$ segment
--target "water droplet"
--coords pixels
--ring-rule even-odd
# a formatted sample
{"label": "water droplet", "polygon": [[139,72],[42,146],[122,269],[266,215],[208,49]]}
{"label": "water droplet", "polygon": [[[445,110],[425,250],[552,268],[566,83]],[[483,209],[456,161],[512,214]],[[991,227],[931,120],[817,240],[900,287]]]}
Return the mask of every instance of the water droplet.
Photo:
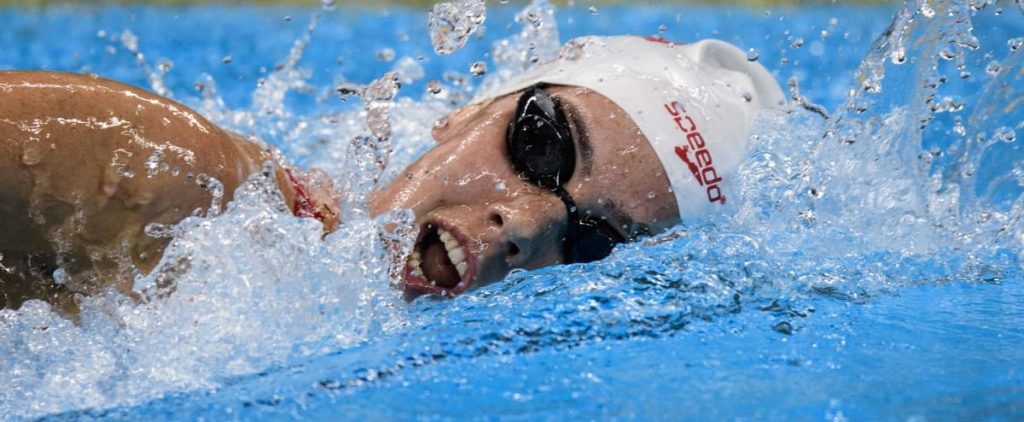
{"label": "water droplet", "polygon": [[339,94],[341,101],[348,101],[349,97],[353,96],[361,96],[363,91],[365,87],[361,85],[350,83],[343,83],[336,88],[336,90]]}
{"label": "water droplet", "polygon": [[395,51],[391,48],[384,48],[377,52],[376,56],[378,60],[385,62],[390,62],[394,59],[395,55]]}
{"label": "water droplet", "polygon": [[151,178],[157,176],[158,174],[169,170],[169,165],[164,160],[164,151],[157,149],[147,159],[144,164],[147,173],[147,177]]}
{"label": "water droplet", "polygon": [[55,284],[62,285],[66,285],[69,280],[65,269],[59,268],[53,272],[52,277]]}
{"label": "water droplet", "polygon": [[138,38],[134,33],[129,30],[124,30],[121,34],[120,38],[123,46],[130,51],[135,52],[138,48]]}
{"label": "water droplet", "polygon": [[993,140],[1000,141],[1006,143],[1013,143],[1016,139],[1016,135],[1015,130],[1009,127],[1004,126],[996,129],[993,135]]}
{"label": "water droplet", "polygon": [[658,27],[658,33],[660,34],[664,34],[667,30],[667,26],[663,24],[660,24]]}
{"label": "water droplet", "polygon": [[525,16],[525,20],[529,23],[536,29],[542,28],[544,21],[539,13],[535,10],[530,9],[526,12]]}
{"label": "water droplet", "polygon": [[903,64],[906,60],[906,56],[905,49],[901,46],[894,49],[890,54],[890,61],[894,64]]}
{"label": "water droplet", "polygon": [[222,63],[226,64],[230,64],[231,63],[233,59],[231,55],[227,55],[222,58]]}
{"label": "water droplet", "polygon": [[441,93],[443,89],[442,85],[439,81],[435,80],[431,80],[426,86],[427,91],[432,94],[437,95]]}
{"label": "water droplet", "polygon": [[195,182],[199,187],[208,192],[211,196],[211,202],[210,207],[207,212],[207,216],[215,216],[220,214],[222,204],[224,196],[224,186],[222,182],[215,178],[202,173],[195,177]]}
{"label": "water droplet", "polygon": [[582,39],[578,38],[568,41],[559,51],[558,57],[569,61],[575,61],[582,57],[586,42]]}
{"label": "water droplet", "polygon": [[23,164],[30,166],[38,164],[42,160],[42,155],[38,140],[26,140],[22,145],[23,150],[21,157]]}
{"label": "water droplet", "polygon": [[324,10],[329,10],[333,9],[336,4],[336,0],[321,0],[322,6]]}
{"label": "water droplet", "polygon": [[99,30],[97,33],[97,37],[100,38],[104,38],[107,36],[107,32],[104,30]]}
{"label": "water droplet", "polygon": [[[1024,38],[1019,37],[1017,38],[1013,38],[1007,41],[1007,44],[1011,51],[1016,51],[1021,48],[1024,44]],[[1024,2],[1021,3],[1024,4]]]}
{"label": "water droplet", "polygon": [[410,57],[403,57],[397,61],[393,68],[402,84],[410,84],[425,77],[425,72],[422,66],[414,59]]}
{"label": "water droplet", "polygon": [[753,62],[753,61],[757,61],[759,58],[759,50],[754,48],[749,48],[746,55],[747,60]]}
{"label": "water droplet", "polygon": [[390,139],[391,129],[389,111],[392,104],[392,100],[400,88],[400,84],[396,73],[392,71],[386,73],[378,79],[370,83],[363,92],[362,97],[367,114],[367,123],[372,133],[377,137],[381,139]]}
{"label": "water droplet", "polygon": [[498,192],[502,192],[506,190],[506,184],[503,182],[500,181],[495,184],[495,191]]}
{"label": "water droplet", "polygon": [[174,237],[176,231],[174,225],[157,223],[148,223],[144,228],[144,233],[148,236],[154,238],[170,238]]}
{"label": "water droplet", "polygon": [[657,197],[657,193],[653,191],[649,191],[647,194],[647,198],[649,199],[653,199]]}
{"label": "water droplet", "polygon": [[986,73],[987,73],[991,75],[998,75],[1001,69],[1001,65],[998,61],[992,60],[994,61],[989,62],[986,67],[985,69]]}
{"label": "water droplet", "polygon": [[965,127],[961,121],[957,121],[954,126],[953,129],[954,133],[955,133],[960,136],[965,136],[966,132],[966,128]]}
{"label": "water droplet", "polygon": [[920,8],[920,13],[926,18],[930,19],[934,17],[935,16],[935,12],[933,8],[931,7],[929,3],[925,2],[923,2]]}
{"label": "water droplet", "polygon": [[442,2],[434,5],[429,12],[428,23],[430,38],[435,51],[438,55],[446,55],[451,54],[463,47],[471,34],[476,31],[478,27],[484,23],[486,16],[486,8],[484,0],[457,0],[449,2]]}
{"label": "water droplet", "polygon": [[484,75],[487,71],[487,67],[485,62],[481,61],[477,61],[472,63],[470,67],[470,74],[477,77]]}
{"label": "water droplet", "polygon": [[110,164],[110,168],[113,169],[116,176],[127,178],[133,178],[135,174],[128,167],[128,160],[135,155],[128,150],[122,149],[118,149],[113,152],[113,156]]}
{"label": "water droplet", "polygon": [[447,127],[449,123],[448,117],[446,116],[439,119],[434,122],[433,126],[435,129],[439,129]]}
{"label": "water droplet", "polygon": [[794,49],[797,49],[802,47],[804,43],[805,42],[803,37],[795,37],[790,40],[790,47]]}
{"label": "water droplet", "polygon": [[588,9],[589,13],[592,15],[597,15],[599,12],[597,7],[595,6],[590,6]]}

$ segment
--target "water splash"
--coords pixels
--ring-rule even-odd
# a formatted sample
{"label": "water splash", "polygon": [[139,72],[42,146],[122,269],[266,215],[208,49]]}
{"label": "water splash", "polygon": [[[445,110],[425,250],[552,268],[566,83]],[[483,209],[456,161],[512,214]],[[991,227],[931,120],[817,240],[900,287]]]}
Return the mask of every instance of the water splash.
{"label": "water splash", "polygon": [[[1021,275],[1024,168],[1016,135],[1022,129],[1016,100],[1020,94],[1021,49],[998,39],[999,53],[988,59],[970,45],[991,46],[993,40],[973,40],[972,7],[956,3],[914,2],[905,5],[862,63],[843,105],[831,110],[814,104],[802,91],[799,77],[793,79],[791,107],[762,116],[756,131],[757,144],[743,167],[732,214],[689,222],[668,233],[621,247],[606,261],[516,273],[495,286],[449,301],[421,300],[407,306],[386,286],[395,268],[392,258],[407,253],[415,229],[401,212],[372,219],[359,211],[366,193],[431,146],[429,127],[472,91],[472,79],[452,73],[436,85],[442,96],[387,98],[387,114],[404,116],[374,133],[366,104],[316,116],[297,116],[282,103],[287,92],[312,90],[298,61],[306,44],[296,43],[292,57],[265,79],[291,82],[263,84],[252,108],[232,109],[224,105],[212,77],[200,77],[200,98],[185,99],[218,124],[274,141],[297,163],[324,168],[338,184],[348,183],[344,226],[322,242],[319,223],[290,216],[266,169],[249,180],[219,216],[192,217],[175,226],[147,227],[149,235],[174,238],[157,270],[136,280],[141,304],[113,295],[85,298],[82,325],[74,326],[35,301],[18,311],[0,311],[0,412],[31,417],[62,410],[134,404],[177,391],[227,389],[245,390],[225,406],[265,402],[261,411],[292,400],[298,410],[310,394],[353,390],[445,362],[469,362],[463,373],[427,372],[441,380],[457,381],[484,359],[514,359],[546,351],[567,352],[604,342],[687,336],[733,327],[715,322],[762,312],[773,319],[764,329],[795,337],[815,311],[806,298],[826,296],[845,304],[862,303],[910,284],[956,282],[995,283]],[[559,53],[552,7],[538,0],[520,15],[521,32],[494,45],[495,69],[482,78],[485,85]],[[302,371],[306,361],[338,359],[329,371]],[[979,84],[977,90],[943,91],[960,82]],[[980,70],[994,59],[1002,69],[992,76]],[[376,133],[389,133],[387,147]],[[980,75],[962,81],[962,71]],[[400,230],[382,230],[396,221]],[[836,332],[835,348],[845,340]]]}
{"label": "water splash", "polygon": [[465,45],[469,38],[486,20],[486,6],[484,0],[456,0],[451,2],[443,2],[435,4],[429,12],[428,24],[431,41],[435,52],[440,55],[449,55],[459,50]]}

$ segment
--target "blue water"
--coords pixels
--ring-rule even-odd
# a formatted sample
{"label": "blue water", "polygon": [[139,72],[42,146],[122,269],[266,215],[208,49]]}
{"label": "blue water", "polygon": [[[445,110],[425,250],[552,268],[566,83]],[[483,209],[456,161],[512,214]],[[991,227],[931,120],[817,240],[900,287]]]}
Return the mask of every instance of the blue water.
{"label": "blue water", "polygon": [[[714,36],[752,50],[784,85],[792,78],[808,105],[767,116],[755,132],[760,141],[742,170],[746,181],[734,212],[717,220],[688,222],[671,233],[620,248],[606,261],[526,272],[454,299],[423,298],[405,304],[387,284],[387,264],[370,235],[380,223],[350,208],[349,226],[320,243],[316,225],[275,213],[258,194],[244,195],[222,216],[185,221],[175,241],[188,246],[194,263],[172,298],[142,306],[101,297],[76,327],[38,305],[0,313],[0,412],[4,418],[213,419],[429,419],[501,417],[516,419],[1018,420],[1024,418],[1024,198],[1024,153],[1019,139],[989,142],[1003,127],[1024,136],[1024,114],[1013,100],[1024,94],[1021,74],[1024,48],[1011,49],[1012,38],[1024,36],[1024,14],[1014,3],[973,11],[958,2],[942,3],[933,16],[917,5],[862,7],[755,8],[690,6],[563,8],[554,13],[561,41],[583,34],[658,34],[681,41]],[[467,75],[470,63],[485,59],[492,71],[517,65],[493,62],[492,43],[516,38],[525,25],[513,19],[523,5],[500,7],[489,2],[485,33],[452,56],[438,57],[430,47],[424,10],[209,7],[97,7],[0,10],[0,67],[86,71],[154,89],[153,74],[176,97],[223,125],[271,141],[299,164],[322,166],[339,181],[351,176],[354,154],[348,140],[367,131],[359,100],[338,101],[335,84],[371,82],[409,57],[424,75],[402,86],[392,114],[397,148],[384,179],[429,146],[429,125],[459,100],[426,93],[428,81],[441,81],[448,95],[480,81]],[[316,14],[319,18],[294,69],[285,60]],[[276,83],[294,88],[283,100],[258,87]],[[964,104],[949,111],[933,109],[933,104]],[[144,64],[129,50],[134,35]],[[879,38],[894,20],[897,36]],[[905,61],[892,58],[904,45]]]}

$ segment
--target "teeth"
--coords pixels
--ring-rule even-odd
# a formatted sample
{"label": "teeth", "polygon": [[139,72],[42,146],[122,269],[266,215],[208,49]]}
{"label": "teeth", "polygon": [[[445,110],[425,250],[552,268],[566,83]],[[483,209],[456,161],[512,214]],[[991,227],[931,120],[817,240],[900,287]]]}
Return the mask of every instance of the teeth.
{"label": "teeth", "polygon": [[453,265],[458,265],[457,264],[465,261],[464,253],[460,247],[455,249],[448,249],[448,256],[451,261]]}
{"label": "teeth", "polygon": [[465,261],[465,255],[461,246],[451,233],[443,229],[439,229],[438,232],[440,238],[444,244],[451,262],[456,268],[461,278],[464,276],[468,267],[467,263]]}
{"label": "teeth", "polygon": [[[445,247],[448,256],[451,262],[455,267],[460,277],[464,277],[468,269],[468,266],[463,248],[451,233],[443,229],[438,228],[438,235]],[[422,257],[418,251],[413,251],[408,260],[407,264],[413,275],[422,276],[423,272],[421,267]],[[435,283],[432,279],[430,283]]]}
{"label": "teeth", "polygon": [[422,259],[421,255],[418,251],[414,251],[411,255],[408,261],[408,265],[414,275],[422,275],[422,270],[420,266]]}

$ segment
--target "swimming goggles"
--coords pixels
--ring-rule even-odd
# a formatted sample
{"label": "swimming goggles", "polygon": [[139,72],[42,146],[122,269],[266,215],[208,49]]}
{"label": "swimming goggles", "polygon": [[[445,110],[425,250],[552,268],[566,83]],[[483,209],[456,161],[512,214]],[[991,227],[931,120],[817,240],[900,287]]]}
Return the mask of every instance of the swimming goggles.
{"label": "swimming goggles", "polygon": [[581,217],[575,202],[562,185],[572,177],[576,163],[574,143],[566,117],[560,104],[545,92],[543,84],[538,84],[526,89],[519,99],[515,111],[515,117],[509,126],[506,136],[506,145],[511,163],[520,176],[538,186],[554,193],[565,204],[568,216],[563,252],[566,263],[585,263],[601,259],[609,255],[615,245],[624,241],[621,235],[605,221],[587,216]]}

